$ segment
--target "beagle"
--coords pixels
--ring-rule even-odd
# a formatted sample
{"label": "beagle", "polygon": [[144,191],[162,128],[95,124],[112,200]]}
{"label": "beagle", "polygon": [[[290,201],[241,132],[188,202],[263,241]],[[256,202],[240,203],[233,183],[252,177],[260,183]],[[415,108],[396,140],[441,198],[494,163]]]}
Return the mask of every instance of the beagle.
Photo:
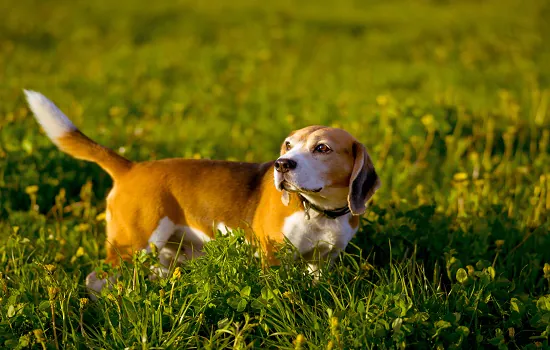
{"label": "beagle", "polygon": [[[161,263],[168,264],[174,257],[181,241],[180,255],[186,258],[201,256],[203,244],[213,239],[215,231],[227,232],[229,228],[243,228],[248,238],[256,238],[259,243],[264,261],[272,266],[278,264],[275,253],[282,242],[287,238],[308,262],[311,271],[315,272],[323,259],[330,260],[346,247],[359,228],[359,216],[365,212],[367,202],[381,185],[371,159],[364,146],[344,130],[321,126],[310,126],[293,132],[283,141],[278,160],[265,163],[252,163],[188,159],[168,159],[136,163],[124,158],[113,151],[96,143],[78,130],[73,124],[53,103],[40,93],[25,90],[28,104],[47,135],[61,150],[76,158],[95,162],[112,177],[114,185],[107,197],[106,221],[107,231],[106,246],[107,262],[117,265],[120,259],[129,259],[135,250],[150,249],[152,243],[158,248]],[[99,291],[106,282],[92,273],[86,278],[89,289]]]}

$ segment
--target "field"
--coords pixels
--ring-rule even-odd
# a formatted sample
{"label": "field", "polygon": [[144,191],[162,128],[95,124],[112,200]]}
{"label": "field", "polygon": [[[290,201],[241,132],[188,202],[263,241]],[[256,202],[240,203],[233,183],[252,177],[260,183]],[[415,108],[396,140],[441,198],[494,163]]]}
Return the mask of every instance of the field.
{"label": "field", "polygon": [[[549,348],[550,328],[550,4],[544,0],[461,1],[435,0],[258,2],[250,0],[227,2],[180,0],[169,3],[148,1],[18,1],[0,2],[0,302],[0,348],[102,348],[106,349],[227,348],[337,349],[342,348]],[[256,161],[275,160],[282,140],[292,130],[311,124],[334,125],[348,130],[367,146],[383,182],[346,253],[314,283],[302,261],[292,261],[292,252],[281,252],[282,266],[264,271],[240,231],[207,244],[205,256],[175,268],[168,278],[149,279],[149,267],[159,262],[154,255],[139,254],[121,268],[119,281],[96,301],[89,300],[83,280],[90,271],[116,273],[100,261],[105,255],[105,197],[112,181],[98,166],[70,158],[58,151],[42,132],[25,104],[22,88],[41,91],[57,103],[86,135],[134,160],[186,157]]]}

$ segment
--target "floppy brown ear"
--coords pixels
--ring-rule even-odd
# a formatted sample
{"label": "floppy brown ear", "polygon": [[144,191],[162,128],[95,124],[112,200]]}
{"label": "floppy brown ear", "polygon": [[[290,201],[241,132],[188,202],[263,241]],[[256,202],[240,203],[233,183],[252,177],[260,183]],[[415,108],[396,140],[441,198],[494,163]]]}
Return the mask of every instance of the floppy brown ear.
{"label": "floppy brown ear", "polygon": [[366,210],[366,204],[380,186],[381,182],[374,168],[372,161],[369,156],[364,145],[356,141],[353,146],[353,152],[355,159],[354,165],[350,179],[349,187],[348,202],[349,207],[353,215],[362,215]]}

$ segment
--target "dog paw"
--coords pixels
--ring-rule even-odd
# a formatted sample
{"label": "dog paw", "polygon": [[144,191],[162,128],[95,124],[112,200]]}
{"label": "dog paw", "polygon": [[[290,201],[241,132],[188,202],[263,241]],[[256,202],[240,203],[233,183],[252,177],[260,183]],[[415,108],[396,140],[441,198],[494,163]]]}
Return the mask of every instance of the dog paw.
{"label": "dog paw", "polygon": [[107,288],[111,289],[113,285],[117,278],[117,276],[111,276],[107,278],[102,279],[97,276],[97,272],[95,271],[91,273],[86,277],[86,287],[90,296],[90,300],[96,301],[101,293],[104,287],[108,284]]}

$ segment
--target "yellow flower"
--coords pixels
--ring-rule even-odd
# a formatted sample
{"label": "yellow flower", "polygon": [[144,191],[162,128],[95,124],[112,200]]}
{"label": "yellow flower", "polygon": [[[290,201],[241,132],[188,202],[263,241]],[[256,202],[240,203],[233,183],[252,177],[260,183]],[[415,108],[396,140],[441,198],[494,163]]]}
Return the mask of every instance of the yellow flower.
{"label": "yellow flower", "polygon": [[39,186],[34,185],[26,187],[25,192],[30,195],[33,194],[34,194],[38,191],[38,187]]}
{"label": "yellow flower", "polygon": [[91,225],[84,223],[82,223],[77,226],[77,231],[79,232],[83,232],[89,230],[90,226]]}
{"label": "yellow flower", "polygon": [[126,114],[126,109],[118,106],[114,106],[109,109],[109,115],[112,117],[122,116]]}
{"label": "yellow flower", "polygon": [[429,127],[433,125],[434,123],[434,118],[432,114],[426,114],[421,118],[421,122],[423,123],[425,127]]}
{"label": "yellow flower", "polygon": [[173,273],[172,278],[175,280],[179,279],[180,277],[181,279],[181,269],[180,267],[176,267]]}
{"label": "yellow flower", "polygon": [[158,248],[155,244],[154,242],[150,242],[149,245],[151,252],[154,255],[152,256],[156,256],[158,253]]}
{"label": "yellow flower", "polygon": [[48,293],[50,301],[54,300],[59,292],[60,291],[59,288],[55,287],[48,287]]}
{"label": "yellow flower", "polygon": [[290,114],[289,113],[286,117],[286,122],[289,124],[293,124],[295,120],[295,119],[294,115]]}
{"label": "yellow flower", "polygon": [[337,317],[332,317],[331,320],[331,328],[333,328],[338,327],[339,323],[339,321]]}
{"label": "yellow flower", "polygon": [[76,257],[80,257],[84,255],[85,253],[84,248],[80,246],[77,250],[75,254]]}
{"label": "yellow flower", "polygon": [[96,220],[99,221],[104,221],[106,218],[106,213],[105,211],[101,213],[96,216]]}
{"label": "yellow flower", "polygon": [[461,182],[467,180],[468,178],[468,174],[464,172],[459,172],[461,173],[457,173],[453,176],[453,180],[457,182]]}
{"label": "yellow flower", "polygon": [[122,294],[124,290],[124,287],[122,283],[123,282],[117,282],[116,287],[117,291],[119,295],[123,295]]}
{"label": "yellow flower", "polygon": [[374,270],[374,266],[367,262],[365,262],[365,263],[361,265],[361,269],[366,270],[364,271],[369,271]]}
{"label": "yellow flower", "polygon": [[304,342],[305,342],[305,338],[303,334],[298,334],[295,340],[295,349],[301,349]]}
{"label": "yellow flower", "polygon": [[44,267],[49,274],[53,274],[55,272],[56,268],[56,266],[52,264],[48,264],[44,266]]}
{"label": "yellow flower", "polygon": [[45,340],[43,333],[44,332],[40,329],[37,329],[33,330],[34,335],[36,338],[38,343],[43,343]]}
{"label": "yellow flower", "polygon": [[378,105],[383,106],[387,105],[389,100],[387,95],[380,95],[376,97],[376,103],[377,101]]}
{"label": "yellow flower", "polygon": [[332,336],[335,337],[337,342],[339,342],[339,322],[338,318],[333,316],[330,321],[330,331]]}

